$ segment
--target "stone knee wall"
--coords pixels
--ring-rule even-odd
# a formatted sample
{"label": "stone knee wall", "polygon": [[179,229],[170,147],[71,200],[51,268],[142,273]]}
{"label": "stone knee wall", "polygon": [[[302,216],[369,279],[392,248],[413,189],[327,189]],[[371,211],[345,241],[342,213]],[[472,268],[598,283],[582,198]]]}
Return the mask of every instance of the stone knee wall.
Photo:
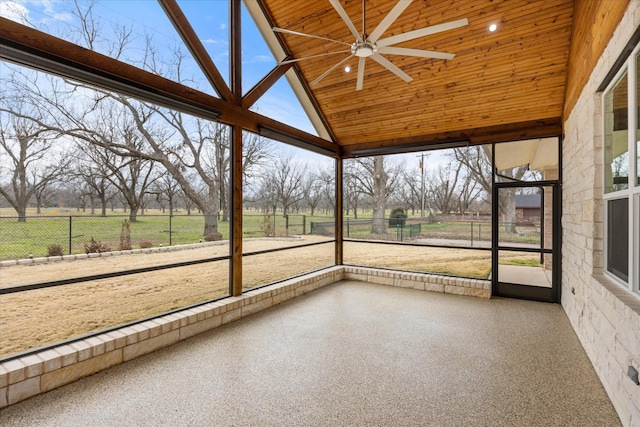
{"label": "stone knee wall", "polygon": [[326,269],[246,292],[239,296],[208,303],[80,340],[0,363],[0,408],[10,405],[143,355],[276,305],[324,286],[346,279],[359,280],[380,284],[412,288],[422,290],[490,298],[491,281],[459,278],[420,273],[413,273],[367,268],[335,266]]}

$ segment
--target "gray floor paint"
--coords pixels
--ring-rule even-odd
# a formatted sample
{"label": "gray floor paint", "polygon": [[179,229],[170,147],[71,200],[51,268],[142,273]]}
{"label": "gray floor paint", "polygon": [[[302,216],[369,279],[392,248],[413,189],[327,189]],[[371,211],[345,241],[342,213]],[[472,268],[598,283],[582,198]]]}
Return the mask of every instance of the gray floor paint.
{"label": "gray floor paint", "polygon": [[430,425],[448,426],[620,426],[613,407],[559,305],[504,299],[487,300],[345,281],[324,288],[255,315],[5,409],[0,410],[0,425],[7,426],[245,426],[355,425],[370,426]]}

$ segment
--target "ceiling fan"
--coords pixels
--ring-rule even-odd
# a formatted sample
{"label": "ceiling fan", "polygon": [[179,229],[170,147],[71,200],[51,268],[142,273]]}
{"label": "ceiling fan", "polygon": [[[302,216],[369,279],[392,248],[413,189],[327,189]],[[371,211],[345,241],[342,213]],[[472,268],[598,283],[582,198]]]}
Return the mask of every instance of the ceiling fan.
{"label": "ceiling fan", "polygon": [[432,51],[398,47],[392,45],[468,25],[468,21],[466,18],[435,25],[384,38],[380,38],[383,34],[407,7],[411,4],[412,0],[400,0],[375,28],[371,34],[367,34],[365,30],[366,11],[365,6],[366,0],[362,1],[362,33],[358,33],[357,29],[338,0],[328,0],[340,16],[355,38],[355,42],[350,44],[339,40],[303,33],[282,28],[274,27],[272,31],[276,32],[321,39],[349,46],[349,50],[343,50],[300,58],[281,61],[280,64],[295,62],[307,59],[343,53],[350,53],[350,55],[340,61],[311,82],[311,85],[315,85],[330,73],[355,55],[359,58],[357,75],[356,90],[362,90],[363,86],[365,64],[366,58],[370,58],[378,63],[408,83],[414,79],[388,60],[381,54],[398,55],[440,59],[454,59],[454,54]]}

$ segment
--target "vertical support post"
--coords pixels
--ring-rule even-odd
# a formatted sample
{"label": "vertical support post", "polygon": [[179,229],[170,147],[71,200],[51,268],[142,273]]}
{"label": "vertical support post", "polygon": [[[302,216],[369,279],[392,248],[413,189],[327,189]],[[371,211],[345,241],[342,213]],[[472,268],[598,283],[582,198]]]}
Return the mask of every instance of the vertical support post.
{"label": "vertical support post", "polygon": [[547,187],[538,187],[541,194],[540,203],[540,256],[540,263],[545,269],[545,256],[544,252],[545,246],[545,208],[547,192]]}
{"label": "vertical support post", "polygon": [[230,274],[231,278],[230,292],[232,296],[237,296],[242,294],[243,275],[242,274],[242,255],[243,251],[242,247],[243,223],[242,198],[242,127],[237,125],[232,128],[231,162],[232,166],[231,171],[232,192],[230,225],[231,263],[231,270]]}
{"label": "vertical support post", "polygon": [[498,272],[499,266],[498,257],[499,253],[498,249],[499,239],[498,229],[499,225],[499,203],[498,205],[499,190],[496,186],[495,173],[496,175],[495,156],[495,151],[496,145],[494,142],[491,147],[491,168],[492,172],[491,183],[492,193],[491,191],[492,199],[492,230],[491,243],[492,254],[491,263],[492,267],[491,271],[492,289],[492,295],[498,295]]}
{"label": "vertical support post", "polygon": [[421,218],[424,218],[425,210],[425,199],[424,201],[425,189],[424,160],[425,154],[421,153],[419,157],[420,157],[419,167],[421,171],[421,193],[420,197],[421,213]]}
{"label": "vertical support post", "polygon": [[173,215],[171,213],[169,216],[169,246],[172,246],[172,219]]}
{"label": "vertical support post", "polygon": [[285,214],[285,230],[286,236],[289,236],[289,215],[287,214]]}
{"label": "vertical support post", "polygon": [[343,160],[340,156],[336,159],[335,168],[335,173],[336,175],[335,180],[336,184],[335,191],[335,230],[335,265],[343,265]]}
{"label": "vertical support post", "polygon": [[306,215],[303,215],[302,218],[302,234],[305,235],[306,235]]}
{"label": "vertical support post", "polygon": [[69,226],[68,253],[70,255],[72,255],[72,216],[69,216]]}
{"label": "vertical support post", "polygon": [[[230,274],[230,295],[237,296],[242,295],[242,231],[243,225],[242,196],[243,192],[242,185],[242,144],[243,130],[240,125],[234,125],[231,129],[231,175],[232,191],[230,227],[230,249],[231,253]],[[241,0],[230,0],[230,72],[231,88],[234,102],[237,106],[242,106],[242,67],[241,44]]]}

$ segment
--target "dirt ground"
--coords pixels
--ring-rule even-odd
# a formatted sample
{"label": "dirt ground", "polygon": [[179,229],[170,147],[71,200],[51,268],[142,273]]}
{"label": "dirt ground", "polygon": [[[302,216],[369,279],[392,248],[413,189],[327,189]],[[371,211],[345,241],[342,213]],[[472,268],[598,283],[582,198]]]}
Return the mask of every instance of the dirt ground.
{"label": "dirt ground", "polygon": [[[229,261],[223,260],[214,262],[24,292],[0,295],[0,357],[31,349],[196,303],[228,295]],[[214,245],[176,251],[113,256],[90,259],[4,267],[0,268],[0,287],[6,287],[177,262],[228,255],[228,245]],[[408,247],[346,242],[344,263],[420,271],[429,271],[475,277],[487,277],[490,269],[490,253],[486,251],[463,251],[456,249]],[[243,257],[243,288],[250,288],[325,267],[334,265],[334,244],[330,243],[295,249],[297,245],[328,240],[317,236],[305,236],[304,240],[257,240],[244,242],[244,252],[292,246],[291,250]]]}

